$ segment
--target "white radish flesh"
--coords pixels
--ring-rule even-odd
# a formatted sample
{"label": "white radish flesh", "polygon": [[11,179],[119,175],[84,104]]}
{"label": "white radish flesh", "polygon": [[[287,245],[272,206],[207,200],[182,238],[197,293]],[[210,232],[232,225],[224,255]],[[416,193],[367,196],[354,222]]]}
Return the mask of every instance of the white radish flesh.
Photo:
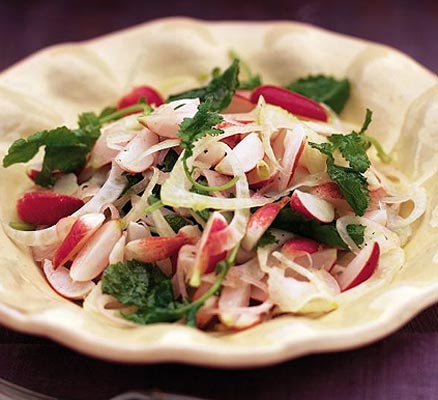
{"label": "white radish flesh", "polygon": [[[262,142],[256,133],[250,133],[235,146],[232,150],[233,154],[237,159],[243,170],[243,172],[247,172],[256,167],[257,163],[263,159],[264,155],[264,148]],[[228,154],[220,163],[216,165],[216,171],[226,175],[233,175],[233,169]]]}
{"label": "white radish flesh", "polygon": [[139,173],[144,171],[150,167],[155,161],[155,155],[151,154],[146,156],[142,156],[143,153],[159,142],[158,136],[147,129],[144,129],[135,136],[115,158],[115,162],[124,170],[131,173]]}
{"label": "white radish flesh", "polygon": [[105,223],[90,239],[78,254],[72,264],[70,271],[70,275],[74,281],[87,281],[96,278],[109,265],[109,256],[114,247],[121,235],[121,226],[120,221],[112,220]]}
{"label": "white radish flesh", "polygon": [[55,270],[51,261],[46,259],[43,263],[43,271],[47,280],[52,288],[60,295],[69,299],[78,300],[85,298],[87,294],[96,286],[92,281],[78,282],[73,281],[70,276],[68,268],[62,267],[58,268]]}

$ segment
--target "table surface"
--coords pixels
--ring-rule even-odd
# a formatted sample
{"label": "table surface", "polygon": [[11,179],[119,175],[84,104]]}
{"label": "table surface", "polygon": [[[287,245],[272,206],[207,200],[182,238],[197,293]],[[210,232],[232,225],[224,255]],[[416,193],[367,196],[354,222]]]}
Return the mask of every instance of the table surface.
{"label": "table surface", "polygon": [[[73,352],[45,339],[23,335],[0,327],[0,378],[39,392],[63,399],[107,399],[119,393],[132,390],[170,392],[212,399],[284,399],[295,398],[310,400],[322,398],[345,399],[427,399],[438,398],[438,382],[435,375],[438,364],[438,305],[425,311],[393,335],[365,348],[341,353],[309,356],[267,368],[235,371],[219,370],[172,364],[149,366],[130,366],[101,362]],[[338,0],[316,1],[251,1],[221,0],[220,4],[204,1],[163,1],[157,4],[108,0],[104,3],[89,1],[14,1],[0,0],[0,70],[39,49],[55,43],[87,39],[156,18],[175,15],[183,15],[207,19],[239,19],[258,20],[287,19],[307,22],[336,31],[391,45],[409,54],[431,70],[438,71],[438,2],[417,0],[353,1]]]}

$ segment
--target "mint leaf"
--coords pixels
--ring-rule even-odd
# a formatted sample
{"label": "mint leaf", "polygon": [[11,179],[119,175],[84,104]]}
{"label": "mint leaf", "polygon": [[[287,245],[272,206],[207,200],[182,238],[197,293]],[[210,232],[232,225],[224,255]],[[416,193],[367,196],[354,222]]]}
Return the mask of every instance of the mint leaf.
{"label": "mint leaf", "polygon": [[226,108],[230,103],[235,92],[239,85],[238,77],[239,73],[239,60],[234,60],[233,62],[222,74],[214,76],[208,85],[198,88],[190,90],[174,95],[169,96],[167,103],[175,100],[184,99],[199,98],[201,102],[205,102],[208,99],[210,99],[210,111],[220,111]]}
{"label": "mint leaf", "polygon": [[305,217],[301,214],[292,210],[289,206],[285,206],[279,213],[271,226],[272,228],[276,228],[293,233],[315,240],[320,243],[333,247],[339,247],[348,250],[347,244],[342,240],[337,231],[335,223],[323,224],[314,219],[310,219]]}
{"label": "mint leaf", "polygon": [[362,245],[364,242],[364,238],[365,226],[364,226],[360,224],[351,224],[346,226],[347,233],[358,246]]}
{"label": "mint leaf", "polygon": [[300,94],[315,100],[326,104],[337,113],[340,113],[343,109],[350,95],[350,85],[348,79],[338,80],[332,77],[321,75],[316,75],[299,79],[286,86],[286,88]]}
{"label": "mint leaf", "polygon": [[333,181],[337,183],[343,195],[355,213],[360,216],[364,214],[368,206],[370,200],[367,180],[361,173],[350,168],[335,165],[333,161],[329,157],[327,160],[327,173]]}

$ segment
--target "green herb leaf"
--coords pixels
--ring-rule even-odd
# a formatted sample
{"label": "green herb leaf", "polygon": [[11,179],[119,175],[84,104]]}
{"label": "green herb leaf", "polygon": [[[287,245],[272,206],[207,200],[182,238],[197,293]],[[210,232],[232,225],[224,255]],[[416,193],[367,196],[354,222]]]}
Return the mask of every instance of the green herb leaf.
{"label": "green herb leaf", "polygon": [[369,193],[367,180],[361,173],[350,168],[335,165],[329,157],[327,160],[327,173],[333,181],[337,183],[344,197],[357,215],[362,216],[365,212],[368,206],[370,198]]}
{"label": "green herb leaf", "polygon": [[344,158],[349,162],[352,169],[359,172],[364,172],[370,167],[370,162],[366,152],[370,145],[368,141],[360,134],[355,132],[348,135],[334,134],[328,137],[328,139],[341,153]]}
{"label": "green herb leaf", "polygon": [[315,240],[320,243],[335,247],[340,247],[347,250],[348,248],[347,244],[342,240],[337,231],[335,223],[323,224],[313,219],[308,219],[301,214],[292,210],[290,207],[286,206],[281,210],[272,224],[271,227],[281,229],[290,232]]}
{"label": "green herb leaf", "polygon": [[340,113],[343,109],[350,95],[350,85],[348,79],[338,80],[332,77],[321,75],[314,76],[307,76],[309,77],[299,79],[286,86],[286,88],[293,91],[315,100],[326,104],[337,113]]}
{"label": "green herb leaf", "polygon": [[[98,117],[95,113],[89,112],[80,114],[78,118],[78,128],[73,130],[63,126],[54,129],[37,132],[31,135],[25,139],[21,138],[15,141],[10,147],[7,154],[3,160],[3,166],[6,167],[18,163],[28,162],[36,155],[41,147],[45,147],[42,169],[35,179],[36,183],[43,186],[52,186],[56,180],[53,174],[54,171],[69,173],[79,171],[85,164],[87,155],[100,135],[100,130],[103,123],[112,120],[120,118],[132,111],[132,106],[130,109],[122,110],[109,114],[109,109],[104,110]],[[143,106],[137,105],[134,107],[143,109]]]}
{"label": "green herb leaf", "polygon": [[364,236],[365,226],[364,226],[360,224],[351,224],[346,226],[346,229],[348,234],[352,239],[355,243],[355,244],[359,246],[363,244],[364,242]]}
{"label": "green herb leaf", "polygon": [[178,233],[179,230],[185,226],[190,225],[191,225],[189,221],[182,217],[176,214],[169,214],[164,216],[165,219],[171,227],[174,232]]}
{"label": "green herb leaf", "polygon": [[257,243],[256,247],[264,247],[273,244],[278,243],[278,241],[275,236],[274,236],[270,230],[267,230],[262,236]]}
{"label": "green herb leaf", "polygon": [[144,308],[161,307],[174,307],[173,295],[169,279],[162,273],[156,265],[143,263],[133,260],[110,265],[104,272],[102,278],[102,292],[116,297],[119,302],[125,305],[133,305]]}
{"label": "green herb leaf", "polygon": [[194,327],[196,313],[206,300],[218,292],[229,269],[234,265],[239,246],[235,246],[226,260],[220,262],[221,268],[218,269],[216,281],[202,296],[192,303],[174,301],[171,282],[155,265],[143,263],[133,260],[110,265],[104,272],[102,278],[102,293],[114,296],[121,304],[138,306],[137,311],[131,314],[121,314],[124,318],[140,324],[146,324],[162,322],[172,322],[186,318],[186,323]]}
{"label": "green herb leaf", "polygon": [[[345,198],[357,215],[363,215],[368,206],[370,200],[367,180],[363,174],[370,167],[370,161],[366,152],[373,142],[364,134],[371,122],[372,112],[367,109],[365,120],[359,133],[354,131],[347,135],[335,134],[328,137],[329,143],[323,143],[319,144],[313,143],[309,143],[310,146],[318,150],[326,156],[327,173],[333,181],[337,183]],[[344,159],[349,162],[349,167],[340,166],[335,164],[334,153],[339,150]]]}
{"label": "green herb leaf", "polygon": [[183,159],[186,160],[192,156],[195,142],[207,135],[217,135],[223,133],[223,131],[213,127],[223,121],[223,117],[216,112],[210,112],[211,101],[207,99],[207,101],[199,105],[197,113],[191,118],[184,118],[183,122],[180,124],[180,128],[177,134],[181,139],[181,147],[185,150],[184,153]]}
{"label": "green herb leaf", "polygon": [[238,77],[239,73],[239,60],[234,60],[230,67],[229,67],[220,75],[213,76],[213,78],[207,86],[205,86],[180,93],[169,97],[167,101],[168,102],[181,99],[199,98],[201,102],[205,102],[208,98],[210,101],[209,109],[212,111],[220,111],[226,108],[230,103],[235,92],[239,85]]}

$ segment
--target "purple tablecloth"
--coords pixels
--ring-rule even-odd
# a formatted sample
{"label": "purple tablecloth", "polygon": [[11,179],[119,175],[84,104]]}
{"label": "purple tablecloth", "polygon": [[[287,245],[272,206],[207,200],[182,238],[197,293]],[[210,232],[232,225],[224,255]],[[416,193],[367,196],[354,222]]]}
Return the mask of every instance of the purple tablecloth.
{"label": "purple tablecloth", "polygon": [[[105,399],[127,390],[140,390],[172,392],[212,399],[298,399],[302,400],[325,399],[438,399],[438,382],[435,378],[438,365],[438,307],[434,306],[424,312],[395,334],[371,346],[343,353],[308,356],[272,367],[253,370],[227,371],[179,365],[127,366],[94,360],[70,351],[48,340],[19,334],[0,327],[0,378],[58,398],[69,399]],[[392,45],[409,54],[432,70],[438,71],[438,1],[371,0],[365,1],[254,1],[223,0],[219,2],[193,1],[132,2],[109,0],[105,2],[81,1],[4,1],[0,3],[0,70],[38,49],[54,43],[86,39],[155,18],[172,15],[185,15],[208,19],[288,19],[308,22],[333,30]]]}

